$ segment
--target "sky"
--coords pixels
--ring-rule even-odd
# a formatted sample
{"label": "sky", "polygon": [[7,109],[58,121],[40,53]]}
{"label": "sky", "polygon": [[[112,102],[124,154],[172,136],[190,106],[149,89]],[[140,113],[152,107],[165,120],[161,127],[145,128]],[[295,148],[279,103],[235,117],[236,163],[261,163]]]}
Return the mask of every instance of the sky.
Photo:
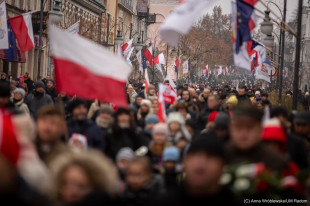
{"label": "sky", "polygon": [[[287,21],[291,19],[292,19],[293,12],[296,8],[297,9],[298,4],[298,0],[287,0],[287,15],[286,17]],[[222,7],[223,11],[223,13],[227,14],[231,13],[231,0],[219,0],[217,1],[219,2],[214,5],[219,5]],[[275,3],[279,6],[282,11],[283,9],[283,4],[284,0],[270,0]],[[271,10],[273,10],[276,14],[280,16],[280,13],[277,7],[272,4],[269,4]],[[260,10],[262,11],[266,10],[266,9],[259,1],[255,7]],[[213,7],[209,9],[208,8],[207,13],[212,13]],[[263,0],[263,2],[267,3],[269,1],[267,0]],[[309,0],[304,0],[304,2],[308,1]]]}

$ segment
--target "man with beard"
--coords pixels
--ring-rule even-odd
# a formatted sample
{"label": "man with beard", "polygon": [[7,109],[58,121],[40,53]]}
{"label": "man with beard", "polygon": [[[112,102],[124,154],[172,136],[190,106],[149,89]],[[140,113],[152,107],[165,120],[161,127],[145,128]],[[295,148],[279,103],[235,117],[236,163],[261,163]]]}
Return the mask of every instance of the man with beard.
{"label": "man with beard", "polygon": [[41,81],[39,81],[35,83],[35,88],[26,98],[26,103],[29,109],[30,113],[33,117],[36,117],[38,110],[43,106],[49,104],[53,104],[53,100],[52,99],[49,95],[45,93],[45,87],[43,82]]}
{"label": "man with beard", "polygon": [[57,97],[57,93],[56,93],[54,80],[50,79],[48,79],[46,85],[46,93],[51,96],[51,97],[54,102]]}
{"label": "man with beard", "polygon": [[79,134],[83,135],[87,137],[87,142],[89,147],[96,148],[102,151],[105,151],[105,142],[102,137],[103,137],[103,134],[100,128],[92,121],[88,119],[87,118],[87,114],[88,110],[87,107],[87,103],[85,100],[79,99],[74,99],[69,105],[69,111],[72,115],[72,116],[69,120],[68,118],[67,124],[69,136],[70,137],[74,134]]}

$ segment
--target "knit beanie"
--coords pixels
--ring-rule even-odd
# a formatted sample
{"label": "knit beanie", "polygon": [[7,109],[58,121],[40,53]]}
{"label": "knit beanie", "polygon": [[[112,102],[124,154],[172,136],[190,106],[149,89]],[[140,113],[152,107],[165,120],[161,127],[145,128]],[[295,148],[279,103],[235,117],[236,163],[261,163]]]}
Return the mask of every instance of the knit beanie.
{"label": "knit beanie", "polygon": [[20,93],[22,96],[23,99],[25,96],[25,90],[21,88],[16,88],[13,92],[13,94]]}
{"label": "knit beanie", "polygon": [[148,90],[148,92],[152,89],[156,90],[156,89],[154,85],[149,85],[148,88],[147,92]]}
{"label": "knit beanie", "polygon": [[108,114],[112,116],[113,116],[114,112],[113,108],[111,108],[113,107],[107,104],[105,104],[101,106],[99,110],[100,115],[101,113]]}
{"label": "knit beanie", "polygon": [[213,112],[211,112],[208,119],[208,122],[213,122],[216,118],[217,117],[219,112],[215,111]]}
{"label": "knit beanie", "polygon": [[68,109],[71,114],[73,110],[80,105],[84,105],[87,109],[87,104],[85,100],[77,98],[73,100],[69,103]]}
{"label": "knit beanie", "polygon": [[185,124],[185,118],[178,112],[173,112],[169,113],[169,114],[167,118],[167,124],[169,124],[173,122],[179,123],[182,126],[186,125]]}
{"label": "knit beanie", "polygon": [[152,134],[154,135],[155,134],[163,134],[168,137],[169,135],[169,129],[167,125],[168,124],[163,123],[159,123],[155,125],[154,126],[152,130]]}
{"label": "knit beanie", "polygon": [[151,102],[151,101],[147,99],[143,99],[141,102],[141,105],[145,105],[149,108],[151,108],[152,103]]}
{"label": "knit beanie", "polygon": [[238,100],[236,96],[234,95],[232,95],[232,96],[228,98],[227,103],[231,104],[236,105],[238,104]]}
{"label": "knit beanie", "polygon": [[165,149],[163,153],[163,162],[170,161],[179,162],[180,158],[180,152],[177,147],[169,147],[165,148]]}
{"label": "knit beanie", "polygon": [[268,120],[264,123],[263,128],[262,140],[265,141],[272,141],[277,142],[281,144],[281,148],[282,152],[284,152],[286,147],[287,141],[286,136],[284,130],[281,126],[281,124],[280,122],[277,118],[273,118]]}
{"label": "knit beanie", "polygon": [[78,133],[74,133],[69,140],[68,144],[70,145],[68,146],[73,146],[74,148],[74,142],[76,141],[80,142],[83,146],[83,150],[87,149],[88,145],[87,141],[87,137],[83,135]]}
{"label": "knit beanie", "polygon": [[35,89],[40,88],[44,88],[45,90],[45,86],[43,82],[41,81],[37,81],[34,85]]}
{"label": "knit beanie", "polygon": [[146,125],[151,124],[157,124],[159,121],[157,115],[153,114],[151,114],[147,116],[145,122]]}
{"label": "knit beanie", "polygon": [[128,147],[123,147],[125,148],[121,148],[118,152],[116,156],[116,160],[117,162],[123,159],[128,160],[130,160],[134,158],[135,157],[134,153],[132,149]]}
{"label": "knit beanie", "polygon": [[230,118],[229,120],[229,115],[223,112],[219,112],[216,118],[215,119],[215,129],[228,129]]}

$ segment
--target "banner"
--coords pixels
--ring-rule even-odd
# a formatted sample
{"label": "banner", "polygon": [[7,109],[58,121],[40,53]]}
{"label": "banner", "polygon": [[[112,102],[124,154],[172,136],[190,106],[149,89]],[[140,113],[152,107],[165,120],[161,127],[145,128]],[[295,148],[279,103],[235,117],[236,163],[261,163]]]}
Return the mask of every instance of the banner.
{"label": "banner", "polygon": [[0,5],[0,49],[7,49],[9,48],[8,37],[7,23],[6,8],[6,4],[4,0]]}
{"label": "banner", "polygon": [[189,64],[187,59],[183,64],[183,74],[185,74],[189,72]]}

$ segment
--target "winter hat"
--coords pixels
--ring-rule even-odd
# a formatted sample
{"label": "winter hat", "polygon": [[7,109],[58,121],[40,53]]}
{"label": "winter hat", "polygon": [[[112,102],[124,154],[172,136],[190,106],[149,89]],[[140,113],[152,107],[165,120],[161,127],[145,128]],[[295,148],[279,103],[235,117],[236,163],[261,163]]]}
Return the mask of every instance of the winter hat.
{"label": "winter hat", "polygon": [[55,81],[52,79],[48,79],[47,82],[49,82],[49,81],[53,83],[53,85],[55,85]]}
{"label": "winter hat", "polygon": [[304,111],[302,112],[300,112],[296,113],[293,121],[295,122],[293,123],[297,123],[308,124],[310,123],[310,112]]}
{"label": "winter hat", "polygon": [[23,99],[25,96],[25,90],[22,88],[16,88],[13,92],[13,94],[18,93],[20,93],[22,96]]}
{"label": "winter hat", "polygon": [[168,125],[173,122],[179,123],[182,126],[186,125],[185,124],[185,118],[180,113],[176,112],[173,112],[169,113],[169,114],[167,118],[167,123]]}
{"label": "winter hat", "polygon": [[68,110],[71,114],[73,110],[80,105],[84,105],[87,109],[87,104],[85,100],[77,98],[73,100],[69,103]]}
{"label": "winter hat", "polygon": [[111,108],[113,107],[107,104],[105,104],[101,106],[99,110],[100,115],[101,113],[108,114],[112,116],[113,116],[114,112],[113,108]]}
{"label": "winter hat", "polygon": [[155,125],[154,126],[152,130],[152,134],[154,135],[155,134],[163,134],[168,137],[169,135],[169,129],[167,125],[168,124],[162,123],[158,123]]}
{"label": "winter hat", "polygon": [[217,117],[219,112],[215,111],[213,112],[211,112],[208,119],[208,122],[213,122],[216,118]]}
{"label": "winter hat", "polygon": [[231,104],[236,105],[238,104],[238,100],[236,96],[234,95],[230,97],[229,97],[227,101],[227,103]]}
{"label": "winter hat", "polygon": [[215,129],[228,129],[229,121],[230,121],[229,116],[229,115],[223,112],[219,112],[216,118],[215,119]]}
{"label": "winter hat", "polygon": [[145,105],[149,107],[147,108],[151,108],[152,103],[151,102],[151,101],[147,99],[143,99],[141,102],[141,105]]}
{"label": "winter hat", "polygon": [[115,115],[118,116],[122,114],[125,114],[130,115],[130,111],[126,108],[125,108],[120,107],[119,109],[118,107],[117,113],[116,111]]}
{"label": "winter hat", "polygon": [[83,148],[82,148],[83,150],[87,149],[88,145],[87,141],[87,137],[83,135],[78,133],[74,133],[74,135],[73,133],[68,143],[70,147],[71,146],[75,147],[74,145],[74,141],[78,141],[82,144]]}
{"label": "winter hat", "polygon": [[1,82],[0,83],[0,97],[10,97],[11,95],[10,88],[9,84],[8,84]]}
{"label": "winter hat", "polygon": [[257,97],[256,100],[257,101],[261,101],[263,99],[261,97]]}
{"label": "winter hat", "polygon": [[165,149],[163,153],[163,162],[170,161],[179,162],[180,158],[180,153],[177,147],[169,147],[165,148]]}
{"label": "winter hat", "polygon": [[256,95],[260,95],[260,91],[256,91],[255,94]]}
{"label": "winter hat", "polygon": [[144,99],[145,97],[145,96],[144,92],[140,92],[137,96],[138,97],[140,97]]}
{"label": "winter hat", "polygon": [[118,152],[116,156],[116,160],[117,162],[123,159],[128,160],[132,160],[135,156],[135,155],[132,149],[128,147],[124,147],[122,148],[118,151]]}
{"label": "winter hat", "polygon": [[157,124],[159,121],[157,115],[153,114],[151,114],[147,116],[145,122],[146,126],[148,124]]}
{"label": "winter hat", "polygon": [[277,142],[281,144],[281,149],[284,153],[285,150],[287,141],[286,136],[284,130],[281,126],[279,119],[275,118],[273,118],[268,120],[264,123],[263,128],[262,140],[265,141],[273,141]]}
{"label": "winter hat", "polygon": [[41,81],[37,81],[34,85],[35,89],[40,88],[44,88],[45,90],[45,86],[43,82]]}
{"label": "winter hat", "polygon": [[155,86],[151,84],[151,85],[148,86],[148,91],[150,91],[152,89],[156,90]]}

